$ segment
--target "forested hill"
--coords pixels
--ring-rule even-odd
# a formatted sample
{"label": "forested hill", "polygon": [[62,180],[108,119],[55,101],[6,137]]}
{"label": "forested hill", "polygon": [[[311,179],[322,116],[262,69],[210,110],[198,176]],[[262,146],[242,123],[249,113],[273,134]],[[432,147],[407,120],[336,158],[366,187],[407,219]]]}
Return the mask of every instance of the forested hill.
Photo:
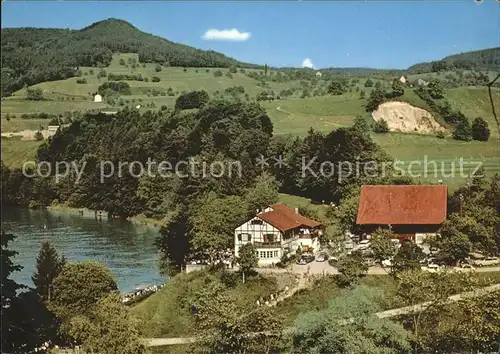
{"label": "forested hill", "polygon": [[143,32],[136,28],[126,21],[114,19],[107,19],[93,24],[80,30],[28,28],[12,28],[2,29],[1,36],[2,63],[1,84],[1,90],[2,96],[9,94],[25,85],[32,85],[39,82],[63,79],[74,76],[78,66],[106,66],[110,63],[113,52],[130,53],[138,53],[141,62],[155,62],[166,65],[192,67],[257,67],[259,66],[240,62],[217,52],[202,50],[169,41],[163,38]]}
{"label": "forested hill", "polygon": [[466,52],[449,56],[437,61],[420,63],[413,65],[408,68],[408,72],[419,73],[444,70],[449,68],[466,69],[477,69],[500,70],[500,47],[486,49]]}

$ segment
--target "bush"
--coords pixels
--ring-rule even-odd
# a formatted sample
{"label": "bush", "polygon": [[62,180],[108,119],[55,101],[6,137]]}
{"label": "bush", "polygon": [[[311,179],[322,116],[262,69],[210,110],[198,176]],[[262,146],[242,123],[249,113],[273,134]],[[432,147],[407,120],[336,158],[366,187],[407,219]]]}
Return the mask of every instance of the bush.
{"label": "bush", "polygon": [[428,86],[428,91],[431,97],[435,99],[438,99],[443,97],[444,95],[444,90],[440,80],[436,79],[430,82]]}
{"label": "bush", "polygon": [[440,139],[444,139],[445,137],[445,135],[443,131],[439,131],[436,135],[436,137]]}
{"label": "bush", "polygon": [[373,124],[373,131],[377,133],[385,133],[389,132],[389,127],[387,122],[385,119],[381,118],[381,119]]}
{"label": "bush", "polygon": [[488,124],[483,118],[479,117],[478,117],[474,119],[472,126],[472,137],[474,140],[483,141],[488,141],[490,136],[490,131],[488,125]]}
{"label": "bush", "polygon": [[27,91],[26,99],[28,100],[32,100],[37,101],[44,100],[43,92],[42,89],[38,88],[28,88]]}
{"label": "bush", "polygon": [[76,82],[78,84],[87,84],[87,80],[84,78],[80,79],[77,79]]}
{"label": "bush", "polygon": [[268,91],[262,91],[256,96],[256,100],[259,101],[270,101],[274,100],[274,94],[272,91],[266,92]]}
{"label": "bush", "polygon": [[329,94],[336,95],[342,95],[345,91],[341,83],[339,82],[333,81],[335,82],[331,82],[327,90]]}
{"label": "bush", "polygon": [[152,82],[160,82],[161,81],[159,77],[155,76],[154,75],[151,79]]}
{"label": "bush", "polygon": [[232,79],[233,77],[231,72],[229,70],[226,74],[226,78],[227,77]]}
{"label": "bush", "polygon": [[144,79],[141,74],[136,74],[138,75],[132,74],[118,74],[110,73],[108,76],[108,80],[111,81],[121,81],[125,80],[134,81],[143,81]]}
{"label": "bush", "polygon": [[119,61],[119,64],[123,66],[126,64],[124,59],[122,57]]}
{"label": "bush", "polygon": [[106,77],[107,75],[106,70],[102,69],[101,69],[98,74],[97,77],[98,78]]}
{"label": "bush", "polygon": [[162,69],[161,65],[157,64],[155,67],[155,72],[161,72],[162,70]]}
{"label": "bush", "polygon": [[399,79],[394,79],[392,85],[392,92],[390,93],[391,97],[399,97],[403,95],[404,95],[404,88],[403,83],[398,80]]}
{"label": "bush", "polygon": [[130,95],[131,93],[130,87],[128,83],[124,82],[120,82],[110,81],[104,83],[98,87],[98,93],[103,96],[106,96],[106,93],[109,93],[110,90],[124,95]]}
{"label": "bush", "polygon": [[458,123],[453,134],[453,138],[456,140],[468,141],[472,140],[472,129],[468,120],[466,120]]}
{"label": "bush", "polygon": [[364,87],[373,87],[373,81],[371,79],[367,79],[365,82]]}
{"label": "bush", "polygon": [[90,69],[89,72],[90,75],[93,75],[94,74],[94,70],[92,69]]}
{"label": "bush", "polygon": [[385,99],[385,95],[383,91],[379,89],[376,89],[371,92],[366,105],[366,111],[371,112],[377,110],[378,106],[382,103],[383,103]]}
{"label": "bush", "polygon": [[233,66],[229,68],[229,72],[235,74],[233,73],[237,73],[237,68]]}
{"label": "bush", "polygon": [[213,73],[213,76],[216,77],[221,77],[223,75],[222,71],[218,69],[219,70],[215,70]]}
{"label": "bush", "polygon": [[34,138],[36,141],[40,141],[44,139],[44,138],[41,132],[39,131],[38,131],[34,134]]}
{"label": "bush", "polygon": [[209,100],[209,96],[207,92],[202,90],[203,91],[194,91],[183,94],[177,98],[175,105],[175,109],[187,109],[200,108],[204,106]]}

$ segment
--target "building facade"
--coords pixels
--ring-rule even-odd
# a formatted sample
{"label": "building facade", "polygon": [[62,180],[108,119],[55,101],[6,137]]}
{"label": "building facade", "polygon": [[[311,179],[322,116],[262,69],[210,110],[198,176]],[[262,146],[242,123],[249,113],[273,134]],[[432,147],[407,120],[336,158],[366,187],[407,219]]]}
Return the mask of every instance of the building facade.
{"label": "building facade", "polygon": [[357,224],[361,226],[364,234],[368,235],[378,228],[389,228],[400,241],[408,239],[419,245],[423,245],[425,238],[435,237],[446,217],[447,209],[447,185],[380,185],[376,186],[364,185],[361,189],[357,218]]}
{"label": "building facade", "polygon": [[297,209],[293,210],[282,204],[274,204],[258,213],[251,219],[246,222],[235,229],[235,256],[238,257],[240,248],[247,243],[252,243],[256,249],[259,266],[266,266],[278,263],[284,255],[288,255],[296,252],[298,248],[304,251],[312,251],[319,248],[319,242],[318,238],[321,234],[322,224],[316,221],[305,217],[299,214]]}

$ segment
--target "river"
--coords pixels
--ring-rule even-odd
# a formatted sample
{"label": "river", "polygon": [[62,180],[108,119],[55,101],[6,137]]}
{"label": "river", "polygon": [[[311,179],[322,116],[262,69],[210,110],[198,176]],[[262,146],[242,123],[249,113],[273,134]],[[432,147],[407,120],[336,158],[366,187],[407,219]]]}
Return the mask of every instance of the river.
{"label": "river", "polygon": [[13,277],[17,282],[33,287],[31,276],[35,268],[37,257],[42,241],[50,241],[56,248],[59,254],[64,256],[71,262],[89,260],[99,261],[108,267],[115,276],[120,292],[128,292],[139,286],[163,283],[166,279],[159,274],[157,265],[158,257],[157,249],[153,242],[159,230],[155,227],[122,220],[109,220],[105,217],[100,220],[95,218],[93,214],[81,216],[71,211],[60,211],[32,210],[6,207],[3,211],[3,228],[8,233],[13,233],[17,238],[9,244],[9,248],[20,253],[13,259],[15,263],[24,267],[21,271],[13,273]]}

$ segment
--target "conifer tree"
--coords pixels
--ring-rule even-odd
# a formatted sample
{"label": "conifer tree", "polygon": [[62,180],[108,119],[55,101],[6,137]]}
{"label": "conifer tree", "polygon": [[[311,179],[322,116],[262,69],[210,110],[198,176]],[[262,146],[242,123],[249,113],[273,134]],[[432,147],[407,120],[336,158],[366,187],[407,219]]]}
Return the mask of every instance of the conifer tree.
{"label": "conifer tree", "polygon": [[55,248],[50,242],[43,242],[37,259],[36,269],[32,277],[33,283],[35,284],[37,292],[41,298],[50,301],[52,284],[54,279],[60,274],[66,262],[64,256],[60,257]]}

